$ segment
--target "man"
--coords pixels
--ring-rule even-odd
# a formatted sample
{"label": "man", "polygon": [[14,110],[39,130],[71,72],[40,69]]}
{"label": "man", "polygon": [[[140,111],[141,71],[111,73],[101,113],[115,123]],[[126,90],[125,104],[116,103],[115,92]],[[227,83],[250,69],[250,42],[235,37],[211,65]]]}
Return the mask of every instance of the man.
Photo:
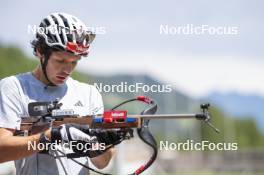
{"label": "man", "polygon": [[[89,47],[95,36],[92,32],[86,31],[87,27],[76,17],[65,13],[53,13],[42,20],[40,27],[36,35],[36,39],[32,43],[34,54],[40,59],[40,64],[31,72],[21,74],[3,79],[0,83],[0,163],[6,161],[15,160],[16,171],[18,175],[65,175],[63,174],[76,175],[89,174],[88,171],[71,160],[66,158],[52,158],[60,154],[56,151],[49,154],[43,154],[37,149],[28,149],[28,143],[44,143],[58,141],[68,142],[73,140],[86,143],[89,139],[94,138],[104,140],[109,143],[115,143],[116,132],[111,132],[100,134],[100,132],[91,130],[79,125],[66,124],[58,128],[49,128],[40,133],[24,137],[14,136],[15,131],[20,129],[21,116],[29,116],[27,107],[30,102],[43,101],[53,101],[57,98],[62,105],[61,109],[72,109],[80,115],[103,114],[103,104],[101,95],[95,87],[90,85],[73,80],[70,76],[82,56],[87,56],[89,51]],[[100,152],[95,156],[89,160],[98,168],[104,168],[109,162],[113,155],[114,150],[113,148]],[[77,159],[84,164],[88,164],[87,157]],[[60,147],[62,151],[67,152],[66,148]]]}

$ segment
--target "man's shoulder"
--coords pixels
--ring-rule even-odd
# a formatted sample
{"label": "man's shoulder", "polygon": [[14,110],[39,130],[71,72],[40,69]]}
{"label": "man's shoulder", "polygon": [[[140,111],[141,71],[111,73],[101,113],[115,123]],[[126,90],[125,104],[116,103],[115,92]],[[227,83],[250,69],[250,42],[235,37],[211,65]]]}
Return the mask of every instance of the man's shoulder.
{"label": "man's shoulder", "polygon": [[28,73],[22,73],[20,74],[14,75],[6,77],[0,80],[0,87],[3,88],[17,88],[19,86],[20,82],[20,80],[26,79],[28,75]]}
{"label": "man's shoulder", "polygon": [[87,90],[94,91],[98,91],[96,87],[93,85],[87,84],[89,83],[81,82],[70,77],[69,78],[68,82],[67,80],[68,85],[73,86],[75,89],[87,91]]}
{"label": "man's shoulder", "polygon": [[13,76],[6,77],[0,80],[0,85],[1,89],[4,88],[4,89],[13,88],[17,87],[18,83],[17,79],[15,75],[11,75]]}

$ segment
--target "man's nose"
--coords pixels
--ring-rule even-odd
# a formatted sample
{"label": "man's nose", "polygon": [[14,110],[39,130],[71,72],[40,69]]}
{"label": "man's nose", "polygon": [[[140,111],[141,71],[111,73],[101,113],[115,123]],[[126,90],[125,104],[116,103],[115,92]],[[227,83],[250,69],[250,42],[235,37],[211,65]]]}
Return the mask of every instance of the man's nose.
{"label": "man's nose", "polygon": [[71,62],[67,62],[64,64],[63,71],[68,74],[69,74],[73,71],[74,67],[74,66]]}

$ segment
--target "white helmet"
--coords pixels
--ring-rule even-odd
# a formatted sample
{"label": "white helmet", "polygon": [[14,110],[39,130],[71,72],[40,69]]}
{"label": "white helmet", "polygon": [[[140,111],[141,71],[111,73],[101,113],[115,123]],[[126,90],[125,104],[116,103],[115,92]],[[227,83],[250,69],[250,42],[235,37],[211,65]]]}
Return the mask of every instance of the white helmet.
{"label": "white helmet", "polygon": [[52,13],[42,20],[39,26],[39,30],[37,30],[37,38],[42,37],[45,39],[45,43],[49,46],[53,48],[57,48],[57,49],[71,52],[75,54],[76,55],[82,55],[86,57],[89,52],[89,47],[95,37],[95,34],[90,31],[87,30],[87,28],[83,22],[76,17],[72,15],[64,13]]}

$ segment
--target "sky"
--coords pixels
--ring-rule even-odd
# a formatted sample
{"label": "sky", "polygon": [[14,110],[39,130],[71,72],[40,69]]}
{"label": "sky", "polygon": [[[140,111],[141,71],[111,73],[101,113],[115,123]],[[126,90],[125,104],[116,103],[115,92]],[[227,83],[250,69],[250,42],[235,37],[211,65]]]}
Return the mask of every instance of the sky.
{"label": "sky", "polygon": [[[35,37],[28,30],[28,25],[38,25],[43,18],[52,12],[64,12],[72,14],[78,17],[98,34],[92,46],[89,57],[83,58],[77,68],[82,71],[93,74],[107,75],[124,73],[139,74],[147,74],[164,82],[171,84],[176,88],[193,97],[201,97],[215,91],[224,92],[236,92],[247,95],[251,94],[264,96],[264,58],[263,41],[264,37],[263,8],[264,2],[251,0],[227,0],[219,1],[205,0],[189,1],[167,0],[123,1],[119,0],[103,1],[78,0],[74,1],[35,1],[31,0],[23,1],[6,0],[1,2],[0,11],[1,28],[0,33],[0,42],[6,44],[13,44],[19,46],[31,57],[32,53],[29,42]],[[189,29],[199,28],[202,26],[211,30],[226,29],[226,33],[213,34],[206,30],[202,33],[191,33]],[[161,31],[161,26],[167,26],[169,32]]]}

